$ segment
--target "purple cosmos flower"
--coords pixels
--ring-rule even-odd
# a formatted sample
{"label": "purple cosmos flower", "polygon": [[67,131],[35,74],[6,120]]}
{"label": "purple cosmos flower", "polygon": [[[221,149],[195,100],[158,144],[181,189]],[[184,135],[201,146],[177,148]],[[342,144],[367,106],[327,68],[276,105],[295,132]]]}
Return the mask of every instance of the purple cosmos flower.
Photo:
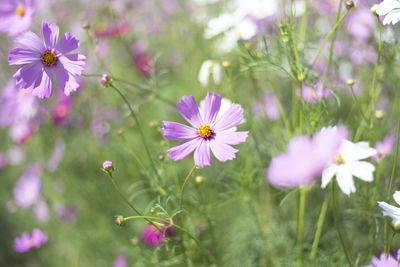
{"label": "purple cosmos flower", "polygon": [[273,158],[266,174],[266,178],[269,183],[278,188],[286,188],[309,184],[319,177],[320,177],[324,169],[332,160],[337,154],[343,140],[347,138],[347,130],[342,126],[323,128],[315,134],[313,138],[305,135],[296,137],[291,140],[287,146],[286,152],[278,155]]}
{"label": "purple cosmos flower", "polygon": [[33,211],[37,219],[42,222],[47,222],[49,219],[49,212],[48,205],[45,199],[41,198],[39,200],[34,207]]}
{"label": "purple cosmos flower", "polygon": [[205,100],[204,114],[200,114],[197,104],[193,96],[184,96],[177,105],[179,112],[186,121],[190,123],[192,127],[187,126],[176,122],[164,121],[162,129],[165,137],[170,140],[188,140],[183,143],[168,150],[171,159],[175,161],[184,159],[194,151],[194,161],[196,166],[202,167],[211,165],[211,158],[210,149],[218,160],[223,162],[234,159],[238,150],[230,145],[236,145],[245,142],[249,131],[239,132],[229,130],[239,124],[243,119],[243,111],[238,104],[232,104],[226,112],[219,114],[221,103],[221,95],[208,93]]}
{"label": "purple cosmos flower", "polygon": [[119,254],[117,258],[113,264],[113,267],[127,267],[127,259],[123,254]]}
{"label": "purple cosmos flower", "polygon": [[385,252],[382,252],[380,256],[380,258],[378,258],[374,256],[372,258],[372,264],[364,267],[398,267],[399,265],[397,262],[399,258],[400,254],[400,250],[396,251],[398,252],[388,254],[390,255],[387,257]]}
{"label": "purple cosmos flower", "polygon": [[386,136],[382,142],[377,142],[375,145],[375,149],[376,149],[378,153],[370,158],[374,161],[381,160],[383,159],[392,153],[393,147],[394,146],[396,142],[396,138],[393,136]]}
{"label": "purple cosmos flower", "polygon": [[[319,102],[322,98],[330,96],[329,95],[329,91],[323,88],[323,84],[322,81],[318,81],[315,85],[316,86],[312,87],[308,85],[303,83],[302,87],[303,89],[303,100],[310,103],[315,104]],[[296,93],[297,97],[300,97],[300,88],[297,88]]]}
{"label": "purple cosmos flower", "polygon": [[11,36],[14,36],[28,29],[31,24],[35,9],[34,8],[34,0],[4,0],[0,2],[0,32],[4,32]]}
{"label": "purple cosmos flower", "polygon": [[16,204],[24,208],[27,208],[38,201],[40,196],[41,186],[41,182],[40,178],[42,171],[40,164],[36,163],[28,166],[20,179],[17,183],[14,189],[14,197]]}
{"label": "purple cosmos flower", "polygon": [[141,237],[144,242],[148,245],[152,247],[154,247],[160,245],[164,240],[164,234],[170,236],[173,234],[173,227],[171,226],[167,227],[166,223],[165,222],[163,227],[163,225],[159,225],[161,232],[153,225],[150,224],[146,226],[146,227],[142,233]]}
{"label": "purple cosmos flower", "polygon": [[69,96],[65,96],[64,94],[60,93],[59,94],[59,98],[57,102],[53,108],[52,113],[53,120],[56,125],[59,126],[67,122],[70,109],[71,109],[71,100]]}
{"label": "purple cosmos flower", "polygon": [[10,65],[25,65],[13,75],[16,80],[18,86],[24,89],[33,89],[32,94],[40,98],[48,98],[52,95],[53,85],[53,74],[57,77],[59,85],[67,96],[72,92],[77,90],[80,85],[74,76],[81,75],[85,64],[85,56],[75,53],[73,54],[69,53],[78,48],[80,42],[67,32],[63,35],[59,41],[59,28],[55,23],[49,24],[42,22],[43,43],[35,33],[28,31],[23,33],[15,39],[16,43],[20,44],[21,48],[15,48],[11,50],[8,59]]}
{"label": "purple cosmos flower", "polygon": [[48,241],[48,235],[40,230],[41,229],[35,229],[32,231],[32,235],[26,232],[22,234],[21,238],[15,238],[14,243],[14,250],[21,253],[26,252],[34,248],[38,248],[40,247]]}

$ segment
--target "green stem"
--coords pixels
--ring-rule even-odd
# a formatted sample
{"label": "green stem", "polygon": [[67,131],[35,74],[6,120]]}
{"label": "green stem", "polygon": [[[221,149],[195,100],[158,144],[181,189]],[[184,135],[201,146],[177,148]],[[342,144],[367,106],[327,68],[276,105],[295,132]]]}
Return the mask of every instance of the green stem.
{"label": "green stem", "polygon": [[180,195],[180,202],[179,200],[180,206],[180,210],[182,210],[183,206],[183,197],[185,186],[191,176],[196,168],[196,165],[194,165],[186,177],[183,184],[181,188]]}
{"label": "green stem", "polygon": [[299,208],[298,225],[299,229],[298,230],[298,265],[299,267],[303,266],[303,256],[304,236],[304,219],[305,215],[306,197],[308,188],[303,186],[300,190],[300,199]]}
{"label": "green stem", "polygon": [[326,216],[328,205],[328,197],[325,197],[324,201],[322,205],[318,221],[317,226],[317,231],[316,229],[314,240],[312,246],[312,250],[309,258],[311,261],[315,259],[318,247],[319,242],[323,227],[325,218]]}
{"label": "green stem", "polygon": [[378,23],[379,27],[379,37],[378,50],[378,54],[373,73],[372,87],[371,90],[371,100],[370,107],[371,105],[370,122],[370,129],[374,128],[373,127],[373,121],[376,98],[376,85],[377,75],[379,63],[381,57],[382,41],[382,24],[380,23],[379,16],[377,16]]}
{"label": "green stem", "polygon": [[388,259],[390,251],[391,250],[392,242],[396,234],[396,232],[394,231],[388,245],[387,252],[386,254]]}
{"label": "green stem", "polygon": [[393,160],[392,170],[391,175],[389,187],[388,192],[386,197],[386,201],[388,201],[390,200],[391,192],[395,174],[396,172],[397,163],[398,157],[399,149],[400,125],[400,114],[399,117],[397,128],[396,146],[395,151],[395,156]]}
{"label": "green stem", "polygon": [[320,45],[309,66],[308,70],[306,71],[306,75],[307,74],[309,70],[310,70],[317,59],[319,55],[324,47],[326,43],[333,34],[335,34],[336,31],[348,13],[350,11],[346,10],[345,12],[336,23],[331,31],[329,32]]}
{"label": "green stem", "polygon": [[350,257],[346,248],[342,235],[340,228],[339,221],[337,216],[336,203],[335,190],[336,184],[332,183],[332,208],[335,224],[336,228],[340,241],[341,245],[343,249],[348,263],[350,267],[352,267],[352,263],[351,262]]}
{"label": "green stem", "polygon": [[121,97],[128,107],[133,118],[139,130],[140,135],[147,155],[151,163],[151,165],[156,175],[159,177],[159,175],[155,166],[155,164],[150,152],[149,148],[147,144],[146,139],[143,132],[142,128],[138,119],[135,112],[134,111],[128,101],[124,95],[118,88],[113,85],[110,86],[121,96]]}

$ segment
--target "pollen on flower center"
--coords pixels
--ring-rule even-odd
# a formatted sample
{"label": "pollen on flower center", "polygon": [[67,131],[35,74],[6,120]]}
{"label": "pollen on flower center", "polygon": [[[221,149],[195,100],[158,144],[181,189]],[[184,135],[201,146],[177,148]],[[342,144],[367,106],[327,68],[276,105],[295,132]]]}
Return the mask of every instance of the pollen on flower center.
{"label": "pollen on flower center", "polygon": [[206,139],[210,137],[213,133],[213,132],[212,128],[208,125],[203,125],[198,128],[198,132],[200,136]]}
{"label": "pollen on flower center", "polygon": [[18,15],[22,17],[25,15],[25,11],[23,7],[22,6],[18,6],[15,11],[17,15]]}
{"label": "pollen on flower center", "polygon": [[337,155],[336,155],[334,159],[334,163],[338,165],[343,163],[343,159],[341,155],[339,154]]}
{"label": "pollen on flower center", "polygon": [[51,66],[55,64],[57,60],[57,58],[54,52],[50,51],[45,51],[47,52],[44,52],[41,58],[43,63],[47,66]]}

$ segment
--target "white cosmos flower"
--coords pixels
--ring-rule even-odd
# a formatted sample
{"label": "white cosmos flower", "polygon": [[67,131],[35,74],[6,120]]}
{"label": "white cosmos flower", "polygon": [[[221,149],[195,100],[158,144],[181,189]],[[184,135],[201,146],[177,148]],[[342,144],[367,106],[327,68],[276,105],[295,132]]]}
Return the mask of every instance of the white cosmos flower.
{"label": "white cosmos flower", "polygon": [[198,79],[202,86],[205,87],[208,85],[209,79],[209,77],[211,74],[215,84],[219,84],[221,79],[221,68],[220,64],[212,60],[205,60],[201,66],[199,73]]}
{"label": "white cosmos flower", "polygon": [[369,147],[368,142],[363,142],[353,143],[347,140],[344,140],[339,150],[339,154],[335,157],[334,162],[323,171],[321,188],[325,188],[335,175],[339,186],[343,193],[348,195],[356,191],[353,179],[354,176],[364,181],[369,182],[373,182],[373,172],[375,169],[374,165],[365,161],[361,161],[362,159],[366,159],[376,154],[378,152],[373,148]]}
{"label": "white cosmos flower", "polygon": [[[391,217],[394,221],[396,221],[400,220],[400,208],[393,206],[385,202],[379,201],[378,200],[378,204],[383,210],[383,215]],[[400,205],[400,191],[396,191],[393,195],[393,197],[397,204]]]}
{"label": "white cosmos flower", "polygon": [[386,15],[383,21],[383,25],[390,24],[396,24],[399,20],[400,22],[400,0],[385,0],[379,4],[376,11],[379,16],[381,16]]}

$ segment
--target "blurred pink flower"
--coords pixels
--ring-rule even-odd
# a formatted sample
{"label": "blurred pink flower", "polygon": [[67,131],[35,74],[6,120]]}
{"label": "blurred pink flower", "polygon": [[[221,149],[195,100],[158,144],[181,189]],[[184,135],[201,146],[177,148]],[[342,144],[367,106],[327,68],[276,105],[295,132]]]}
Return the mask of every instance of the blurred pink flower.
{"label": "blurred pink flower", "polygon": [[31,25],[34,13],[35,13],[34,0],[4,0],[0,2],[0,32],[4,32],[11,36],[14,36],[28,29]]}
{"label": "blurred pink flower", "polygon": [[396,138],[393,136],[386,136],[382,142],[377,142],[375,145],[375,149],[377,150],[377,154],[371,157],[372,161],[382,160],[383,159],[392,153],[393,149],[394,146],[396,142]]}
{"label": "blurred pink flower", "polygon": [[38,163],[33,163],[35,164],[28,165],[23,174],[19,180],[14,188],[14,199],[16,204],[24,208],[27,208],[38,201],[40,196],[41,188],[41,181],[40,177],[42,173],[42,169]]}
{"label": "blurred pink flower", "polygon": [[162,232],[159,231],[155,226],[150,224],[146,226],[146,227],[142,233],[141,237],[143,241],[144,242],[148,245],[152,247],[154,247],[160,245],[164,240],[164,234],[170,237],[173,233],[173,227],[171,226],[168,227],[165,222],[164,224],[163,222],[164,226],[161,224],[158,225],[159,227]]}
{"label": "blurred pink flower", "polygon": [[41,229],[34,229],[31,236],[29,233],[24,232],[20,238],[15,238],[14,243],[14,250],[21,253],[26,252],[34,248],[38,248],[40,247],[48,241],[48,235],[40,230]]}
{"label": "blurred pink flower", "polygon": [[114,262],[113,265],[113,267],[125,267],[129,266],[127,264],[127,258],[122,254],[120,254]]}
{"label": "blurred pink flower", "polygon": [[378,258],[374,256],[372,258],[372,264],[364,267],[398,267],[399,265],[397,262],[399,258],[400,254],[400,250],[397,251],[389,254],[389,257],[387,257],[385,252],[382,252],[380,256],[380,258]]}

